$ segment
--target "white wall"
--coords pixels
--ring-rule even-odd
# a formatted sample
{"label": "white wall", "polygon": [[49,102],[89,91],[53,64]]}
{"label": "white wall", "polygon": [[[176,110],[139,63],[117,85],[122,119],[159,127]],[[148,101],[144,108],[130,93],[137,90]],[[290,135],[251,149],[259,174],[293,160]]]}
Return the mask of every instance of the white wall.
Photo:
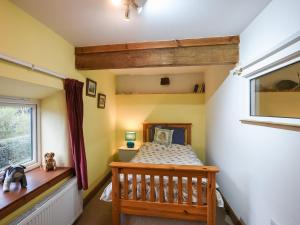
{"label": "white wall", "polygon": [[253,60],[257,57],[264,54],[268,50],[272,48],[293,34],[300,30],[300,16],[299,12],[300,8],[300,0],[272,0],[271,2],[264,10],[242,33],[240,37],[241,38],[240,53],[240,59],[243,64],[247,63]]}
{"label": "white wall", "polygon": [[[238,216],[241,216],[247,225],[270,225],[271,218],[279,225],[300,225],[300,208],[299,204],[300,196],[299,188],[300,184],[300,162],[300,132],[260,126],[242,124],[238,121],[244,116],[248,96],[247,89],[247,82],[245,78],[229,75],[217,90],[207,100],[206,112],[207,141],[207,159],[209,163],[218,165],[221,171],[218,176],[218,181],[221,186],[221,190]],[[242,66],[248,63],[290,36],[300,30],[300,0],[273,0],[241,35],[240,53]],[[214,81],[209,79],[205,81],[207,87],[214,86],[209,83]]]}

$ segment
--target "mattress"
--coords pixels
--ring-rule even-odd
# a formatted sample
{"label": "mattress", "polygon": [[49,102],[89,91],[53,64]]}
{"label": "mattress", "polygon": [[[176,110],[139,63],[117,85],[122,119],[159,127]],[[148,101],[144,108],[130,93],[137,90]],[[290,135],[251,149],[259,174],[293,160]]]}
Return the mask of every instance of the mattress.
{"label": "mattress", "polygon": [[[173,144],[168,147],[163,145],[152,143],[145,143],[140,149],[136,156],[130,161],[136,163],[163,164],[188,165],[197,165],[201,166],[203,164],[196,154],[192,149],[190,145],[183,145]],[[111,182],[105,189],[100,198],[100,200],[110,202],[111,200],[112,186]],[[187,178],[183,177],[182,182],[182,194],[183,202],[188,202]],[[197,204],[197,178],[193,178],[192,183],[193,194],[192,199],[192,204]],[[166,175],[163,180],[164,182],[164,200],[168,202],[168,183],[169,181]],[[159,201],[159,177],[155,175],[155,201]],[[145,176],[146,180],[146,199],[149,200],[150,198],[150,176]],[[128,199],[132,198],[132,176],[128,174]],[[137,199],[141,199],[141,177],[137,174]],[[174,202],[176,202],[178,198],[177,185],[177,177],[173,177],[174,197]],[[220,193],[216,189],[217,205],[219,207],[223,207],[224,203]],[[121,195],[123,195],[124,190],[123,186],[124,182],[124,178],[122,174],[120,175],[121,189]],[[201,182],[203,190],[207,190],[205,188],[207,180],[204,177]],[[205,204],[206,200],[204,194],[202,200]],[[215,186],[218,188],[218,185]]]}

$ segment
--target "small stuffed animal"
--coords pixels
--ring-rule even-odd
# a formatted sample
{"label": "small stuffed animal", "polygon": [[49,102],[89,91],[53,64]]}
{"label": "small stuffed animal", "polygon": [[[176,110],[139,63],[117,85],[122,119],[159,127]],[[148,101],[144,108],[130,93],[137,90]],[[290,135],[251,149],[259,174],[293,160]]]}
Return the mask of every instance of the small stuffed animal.
{"label": "small stuffed animal", "polygon": [[10,190],[10,186],[11,182],[20,182],[23,189],[27,187],[27,182],[25,173],[24,169],[27,167],[20,165],[16,165],[18,166],[9,166],[9,167],[5,169],[2,180],[3,180],[3,192],[9,192]]}
{"label": "small stuffed animal", "polygon": [[47,153],[44,155],[45,161],[44,169],[47,171],[54,170],[56,170],[56,162],[54,158],[55,154],[52,152],[48,153]]}

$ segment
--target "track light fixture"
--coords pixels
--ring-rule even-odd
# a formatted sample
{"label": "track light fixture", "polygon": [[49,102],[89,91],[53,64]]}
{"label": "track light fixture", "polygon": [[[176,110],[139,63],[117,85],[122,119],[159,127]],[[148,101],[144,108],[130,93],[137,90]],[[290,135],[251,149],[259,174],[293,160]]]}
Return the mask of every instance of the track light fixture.
{"label": "track light fixture", "polygon": [[130,13],[130,8],[129,4],[124,7],[126,7],[125,10],[125,15],[124,20],[129,21],[130,19],[129,15]]}
{"label": "track light fixture", "polygon": [[124,19],[127,21],[131,20],[130,19],[130,11],[131,9],[135,9],[139,15],[141,13],[145,4],[147,0],[112,0],[113,4],[116,5],[121,5],[122,2],[125,7],[125,15]]}

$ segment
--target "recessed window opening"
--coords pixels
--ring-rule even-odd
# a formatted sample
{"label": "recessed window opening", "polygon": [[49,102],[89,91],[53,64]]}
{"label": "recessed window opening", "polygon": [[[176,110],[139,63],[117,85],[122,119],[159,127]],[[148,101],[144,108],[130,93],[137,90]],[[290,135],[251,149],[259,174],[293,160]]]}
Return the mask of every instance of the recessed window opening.
{"label": "recessed window opening", "polygon": [[38,163],[37,140],[37,103],[25,100],[17,99],[12,100],[4,98],[0,98],[0,172],[4,170],[7,166],[12,165],[21,164],[27,167],[33,166],[33,165]]}
{"label": "recessed window opening", "polygon": [[299,62],[294,63],[253,79],[250,80],[250,116],[267,117],[290,118],[300,118],[300,60]]}

